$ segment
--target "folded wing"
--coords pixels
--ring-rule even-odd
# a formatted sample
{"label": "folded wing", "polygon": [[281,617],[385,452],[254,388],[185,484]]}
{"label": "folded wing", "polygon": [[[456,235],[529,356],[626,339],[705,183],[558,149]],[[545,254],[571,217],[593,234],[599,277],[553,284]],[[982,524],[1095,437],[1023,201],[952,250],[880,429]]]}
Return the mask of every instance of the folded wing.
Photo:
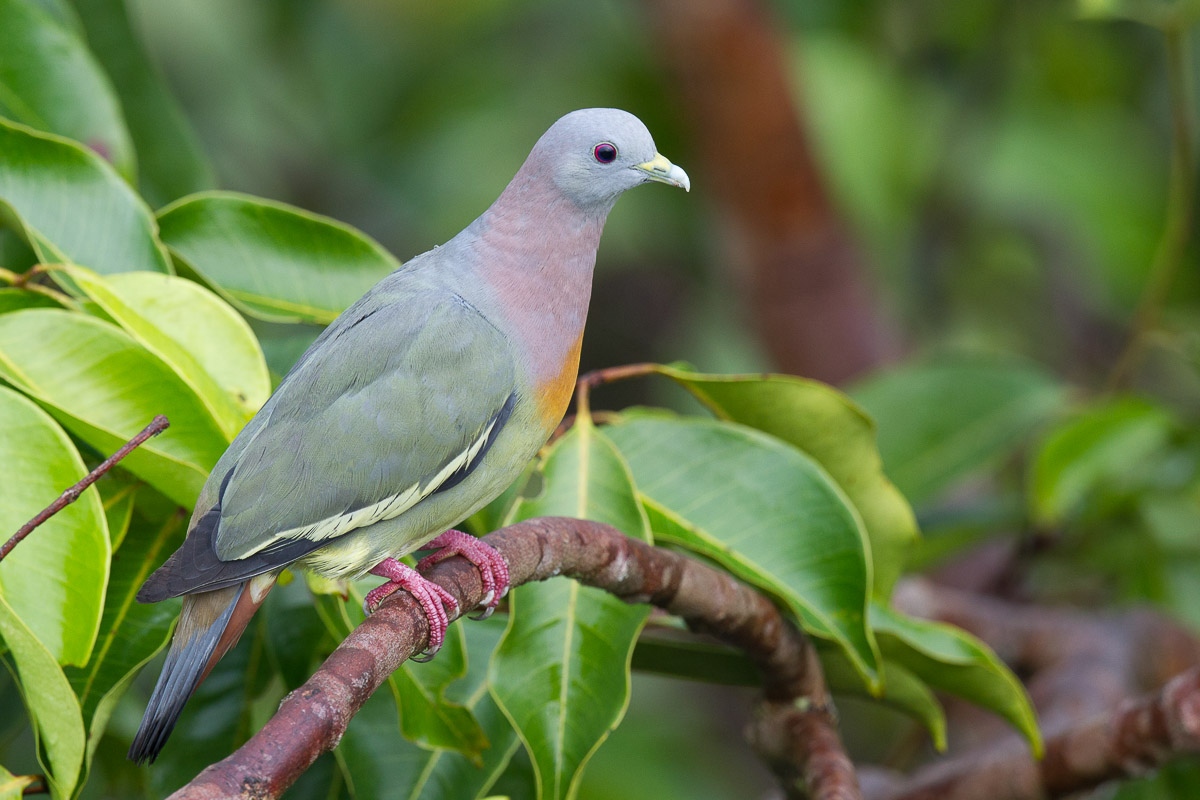
{"label": "folded wing", "polygon": [[398,516],[434,493],[450,490],[479,465],[508,418],[516,398],[512,353],[503,335],[464,299],[433,286],[412,286],[413,278],[397,272],[377,291],[357,303],[323,333],[222,457],[206,484],[186,543],[147,582],[138,598],[149,601],[191,592],[216,589],[280,567],[356,529]]}

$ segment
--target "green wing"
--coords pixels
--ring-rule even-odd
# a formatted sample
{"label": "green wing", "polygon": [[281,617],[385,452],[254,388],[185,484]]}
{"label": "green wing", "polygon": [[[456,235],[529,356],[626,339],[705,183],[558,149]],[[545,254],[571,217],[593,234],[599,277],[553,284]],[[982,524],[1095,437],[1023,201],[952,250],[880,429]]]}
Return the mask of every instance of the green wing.
{"label": "green wing", "polygon": [[221,460],[209,482],[220,482],[214,551],[223,562],[277,550],[294,551],[299,540],[324,541],[380,520],[394,517],[432,493],[460,480],[476,463],[505,422],[515,396],[515,376],[510,346],[504,336],[469,303],[444,288],[422,284],[419,278],[397,272],[338,318],[299,362]]}

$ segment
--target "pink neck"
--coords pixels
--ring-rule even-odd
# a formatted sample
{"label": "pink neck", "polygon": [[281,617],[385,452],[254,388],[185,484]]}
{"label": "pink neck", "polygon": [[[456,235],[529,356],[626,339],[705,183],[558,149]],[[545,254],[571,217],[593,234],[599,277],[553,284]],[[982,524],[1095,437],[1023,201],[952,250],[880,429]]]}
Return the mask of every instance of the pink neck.
{"label": "pink neck", "polygon": [[[489,316],[499,314],[509,332],[525,345],[529,378],[542,383],[558,379],[566,363],[577,357],[577,347],[585,324],[597,247],[608,209],[582,209],[563,196],[551,180],[535,180],[527,163],[488,211],[470,227],[477,229],[474,246],[478,276],[490,287],[496,303]],[[527,209],[538,209],[535,217]]]}

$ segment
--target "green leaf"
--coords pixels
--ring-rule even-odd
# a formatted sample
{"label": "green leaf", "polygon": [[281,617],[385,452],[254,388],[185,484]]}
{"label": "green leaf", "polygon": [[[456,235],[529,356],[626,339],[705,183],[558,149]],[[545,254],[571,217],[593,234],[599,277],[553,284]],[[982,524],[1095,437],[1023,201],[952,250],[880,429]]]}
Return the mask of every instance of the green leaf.
{"label": "green leaf", "polygon": [[156,237],[156,226],[148,208],[111,165],[93,152],[68,139],[0,120],[0,212],[6,206],[42,262],[79,264],[104,274],[136,270],[170,272],[169,258]]}
{"label": "green leaf", "polygon": [[75,283],[117,324],[175,371],[204,404],[230,441],[271,394],[270,381],[264,356],[248,324],[235,310],[203,286],[179,277],[146,272],[131,272],[104,278],[80,267],[68,271]]}
{"label": "green leaf", "polygon": [[111,84],[78,34],[28,0],[0,0],[0,18],[5,22],[0,28],[0,115],[40,130],[61,135],[84,144],[108,158],[122,175],[132,180],[136,170],[133,147]]}
{"label": "green leaf", "polygon": [[115,85],[139,159],[139,183],[142,193],[152,205],[158,206],[188,193],[214,187],[215,179],[195,136],[178,105],[166,87],[159,70],[132,29],[123,0],[73,0],[82,21],[90,47]]}
{"label": "green leaf", "polygon": [[1163,409],[1141,400],[1125,398],[1106,402],[1073,418],[1051,431],[1037,452],[1031,472],[1030,500],[1035,518],[1044,525],[1058,524],[1071,514],[1098,485],[1143,469],[1147,459],[1167,443],[1173,427],[1170,415]]}
{"label": "green leaf", "polygon": [[[427,663],[406,662],[389,677],[387,685],[399,714],[399,729],[408,740],[432,747],[454,749],[475,760],[488,744],[487,739],[472,713],[460,704],[449,701],[443,696],[446,686],[466,672],[464,644],[460,626],[454,626],[448,631],[445,643],[437,658]],[[351,584],[348,602],[332,594],[314,595],[317,610],[332,635],[339,641],[351,632],[364,618],[362,610],[364,595],[357,584]]]}
{"label": "green leaf", "polygon": [[30,785],[35,781],[35,777],[30,775],[15,776],[0,765],[0,800],[21,800],[24,788]]}
{"label": "green leaf", "polygon": [[111,549],[115,553],[124,540],[131,524],[134,502],[139,488],[143,485],[122,469],[114,469],[105,474],[95,485],[100,494],[103,509],[106,518]]}
{"label": "green leaf", "polygon": [[347,796],[356,800],[396,800],[406,796],[404,778],[418,773],[426,751],[401,737],[398,730],[395,705],[390,691],[384,686],[367,700],[351,720],[334,754],[338,761],[346,784]]}
{"label": "green leaf", "polygon": [[866,625],[866,607],[871,584],[869,546],[861,521],[847,498],[820,465],[798,449],[774,437],[737,424],[702,419],[627,414],[605,430],[629,462],[657,539],[674,542],[704,555],[745,580],[780,597],[810,633],[839,643],[872,686],[877,683],[878,650]]}
{"label": "green leaf", "polygon": [[851,394],[875,420],[878,427],[878,444],[887,474],[910,501],[920,505],[1015,452],[1059,407],[1064,396],[1060,387],[1044,373],[1020,363],[965,361],[905,366],[877,376],[859,385]]}
{"label": "green leaf", "polygon": [[60,304],[50,297],[43,294],[16,288],[0,288],[0,314],[27,308],[61,308]]}
{"label": "green leaf", "polygon": [[87,735],[85,776],[115,706],[141,668],[166,646],[182,602],[176,598],[153,604],[137,603],[136,594],[146,579],[172,551],[182,544],[185,520],[181,513],[172,514],[166,521],[149,522],[139,517],[123,547],[115,554],[98,638],[91,657],[84,666],[68,668],[64,672],[78,698]]}
{"label": "green leaf", "polygon": [[987,645],[968,633],[951,625],[912,618],[879,605],[871,605],[871,621],[886,659],[907,669],[933,688],[959,696],[1006,719],[1027,739],[1035,756],[1040,758],[1043,752],[1043,743],[1031,702],[1019,680],[996,656]]}
{"label": "green leaf", "polygon": [[71,797],[77,783],[84,752],[84,731],[79,705],[57,661],[16,614],[4,597],[0,597],[0,637],[8,649],[8,656],[14,663],[27,709],[47,758],[51,793],[54,800],[66,800]]}
{"label": "green leaf", "polygon": [[464,626],[468,669],[463,679],[454,683],[446,691],[450,699],[461,704],[477,718],[490,744],[479,760],[470,760],[462,754],[444,749],[424,752],[420,770],[415,772],[413,786],[407,796],[412,800],[454,800],[483,796],[519,747],[517,733],[491,697],[486,679],[490,660],[506,628],[506,620],[496,617],[483,621],[473,621]]}
{"label": "green leaf", "polygon": [[762,672],[743,651],[717,642],[700,639],[687,632],[681,621],[678,628],[661,618],[650,622],[639,637],[631,661],[631,667],[636,672],[650,673],[721,685],[758,687],[762,685]]}
{"label": "green leaf", "polygon": [[910,670],[900,664],[885,657],[881,663],[882,694],[878,693],[864,683],[842,652],[823,647],[820,654],[827,685],[832,692],[850,695],[880,703],[910,716],[922,724],[930,734],[934,747],[940,752],[947,748],[947,724],[943,707],[927,684]]}
{"label": "green leaf", "polygon": [[324,329],[319,326],[288,323],[272,323],[249,317],[248,321],[262,349],[273,380],[276,384],[312,344]]}
{"label": "green leaf", "polygon": [[145,350],[115,326],[86,315],[47,309],[34,309],[0,315],[0,376],[38,401],[71,432],[105,455],[111,454],[162,412],[170,418],[170,429],[140,446],[120,464],[184,507],[192,508],[210,469],[230,442],[198,399],[168,366]]}
{"label": "green leaf", "polygon": [[447,689],[447,697],[460,704],[477,717],[490,743],[479,764],[452,750],[423,748],[395,737],[395,715],[387,700],[378,693],[351,722],[336,752],[342,764],[353,796],[365,800],[468,800],[484,796],[519,746],[516,732],[489,695],[486,680],[489,659],[505,628],[505,620],[494,617],[488,620],[456,626],[465,629],[468,669],[466,675]]}
{"label": "green leaf", "polygon": [[[8,225],[10,221],[0,222],[0,266],[21,274],[39,262],[37,256],[25,241],[16,231],[3,225]],[[0,219],[4,219],[1,214]]]}
{"label": "green leaf", "polygon": [[302,581],[293,580],[286,583],[278,581],[268,596],[266,603],[260,613],[265,619],[267,653],[283,680],[285,691],[293,691],[307,681],[317,667],[332,651],[338,639],[331,635],[325,623],[315,608],[312,596]]}
{"label": "green leaf", "polygon": [[887,599],[919,534],[916,521],[906,500],[885,476],[875,441],[876,433],[873,421],[848,396],[821,382],[784,375],[706,375],[667,366],[659,368],[660,373],[683,385],[720,418],[756,428],[796,446],[822,466],[858,510],[870,542],[874,571],[874,596]]}
{"label": "green leaf", "polygon": [[344,224],[283,204],[229,192],[206,192],[184,198],[159,212],[162,237],[174,254],[244,313],[266,321],[327,324],[400,263],[372,239]]}
{"label": "green leaf", "polygon": [[35,5],[65,28],[78,35],[82,35],[83,31],[82,24],[78,16],[68,0],[29,0]]}
{"label": "green leaf", "polygon": [[1109,790],[1101,790],[1108,800],[1180,800],[1190,797],[1194,797],[1200,785],[1200,758],[1191,754],[1177,756],[1149,774],[1119,782]]}
{"label": "green leaf", "polygon": [[[762,672],[744,652],[727,646],[697,639],[689,634],[679,638],[668,635],[671,631],[655,626],[646,630],[639,638],[632,662],[634,670],[723,685],[761,687]],[[940,751],[946,748],[946,721],[943,708],[928,686],[911,672],[895,662],[881,661],[882,693],[872,691],[841,649],[825,646],[818,649],[827,685],[835,693],[851,695],[888,706],[912,717],[923,724],[930,733],[935,747]]]}
{"label": "green leaf", "polygon": [[[90,487],[72,504],[65,507],[33,531],[0,564],[0,595],[59,663],[83,664],[88,658],[97,635],[108,577],[110,550],[107,527],[98,492]],[[54,420],[31,401],[6,388],[0,387],[0,529],[4,540],[86,475],[87,470],[71,441]]]}
{"label": "green leaf", "polygon": [[[575,796],[586,762],[623,717],[630,695],[629,663],[636,638],[650,612],[645,606],[630,606],[610,594],[566,578],[522,585],[512,591],[509,626],[490,663],[489,678],[493,697],[518,732],[534,764],[540,798],[567,798]],[[514,521],[543,516],[563,516],[589,519],[609,524],[635,538],[650,541],[649,528],[628,469],[616,447],[584,417],[566,434],[555,442],[541,465],[545,488],[538,497],[522,500],[515,509]]]}
{"label": "green leaf", "polygon": [[1084,19],[1107,21],[1116,20],[1130,20],[1165,31],[1178,30],[1185,30],[1193,25],[1200,17],[1200,4],[1192,0],[1076,0],[1076,6],[1079,16]]}
{"label": "green leaf", "polygon": [[480,754],[489,747],[489,741],[480,724],[470,709],[444,697],[444,690],[451,678],[445,673],[439,678],[438,671],[450,666],[456,678],[465,672],[465,645],[460,625],[459,630],[446,636],[444,661],[433,669],[421,670],[413,668],[396,670],[390,682],[400,714],[400,730],[410,741],[427,743],[433,747],[460,753],[476,764],[481,763]]}

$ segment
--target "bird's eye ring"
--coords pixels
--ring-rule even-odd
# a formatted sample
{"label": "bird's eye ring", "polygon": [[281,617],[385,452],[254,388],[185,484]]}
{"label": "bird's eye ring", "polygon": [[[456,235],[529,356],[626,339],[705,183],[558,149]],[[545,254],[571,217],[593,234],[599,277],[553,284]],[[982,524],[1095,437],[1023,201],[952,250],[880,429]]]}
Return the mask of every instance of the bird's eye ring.
{"label": "bird's eye ring", "polygon": [[603,142],[596,145],[593,152],[596,160],[601,163],[606,164],[611,163],[617,159],[617,149],[615,145],[607,142]]}

